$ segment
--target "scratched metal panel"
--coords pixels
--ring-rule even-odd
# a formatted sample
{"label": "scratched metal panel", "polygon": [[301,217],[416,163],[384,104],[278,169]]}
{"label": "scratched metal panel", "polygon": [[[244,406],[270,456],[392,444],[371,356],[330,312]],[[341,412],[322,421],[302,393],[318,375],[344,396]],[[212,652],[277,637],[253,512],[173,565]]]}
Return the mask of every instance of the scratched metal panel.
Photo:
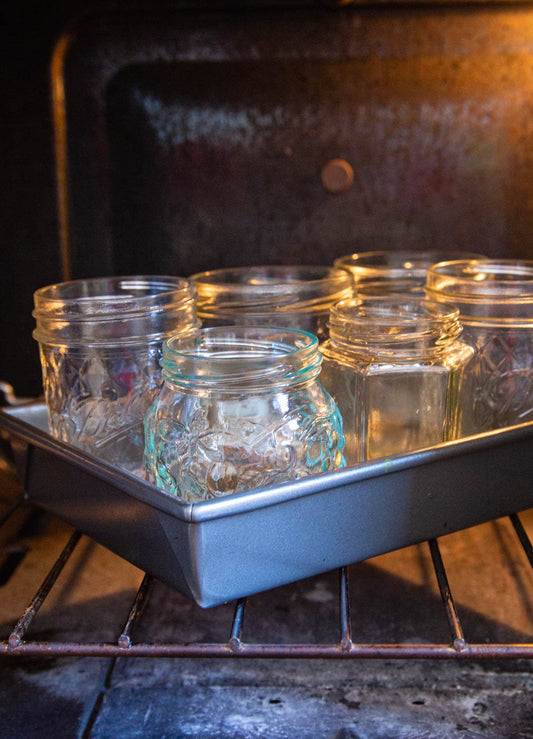
{"label": "scratched metal panel", "polygon": [[[58,45],[54,65],[55,114],[59,159],[63,249],[66,274],[163,272],[185,274],[209,268],[255,263],[328,262],[347,252],[380,248],[463,249],[493,256],[530,257],[533,203],[533,7],[529,5],[459,4],[444,7],[385,5],[338,8],[292,8],[116,14],[88,19]],[[320,180],[323,164],[340,156],[354,169],[353,185],[340,194],[329,193]]]}

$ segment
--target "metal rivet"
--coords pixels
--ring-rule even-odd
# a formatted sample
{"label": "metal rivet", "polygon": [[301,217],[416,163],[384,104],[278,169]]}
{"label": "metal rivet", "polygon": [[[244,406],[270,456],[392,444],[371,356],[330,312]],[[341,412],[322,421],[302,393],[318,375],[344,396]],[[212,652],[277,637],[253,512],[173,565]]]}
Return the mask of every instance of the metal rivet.
{"label": "metal rivet", "polygon": [[354,179],[354,174],[353,169],[349,163],[342,159],[338,158],[334,158],[325,163],[321,169],[321,180],[324,187],[328,192],[336,194],[346,192],[352,186]]}

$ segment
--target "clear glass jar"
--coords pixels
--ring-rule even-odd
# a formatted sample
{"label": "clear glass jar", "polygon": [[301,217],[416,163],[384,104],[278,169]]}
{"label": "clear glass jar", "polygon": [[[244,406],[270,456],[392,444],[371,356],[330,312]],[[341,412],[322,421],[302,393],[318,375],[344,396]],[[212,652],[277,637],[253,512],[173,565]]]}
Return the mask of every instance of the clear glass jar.
{"label": "clear glass jar", "polygon": [[337,258],[334,262],[335,267],[347,270],[352,274],[355,285],[355,293],[357,297],[361,296],[401,294],[409,293],[423,297],[427,271],[430,266],[438,262],[462,259],[482,258],[481,255],[456,251],[426,251],[420,252],[400,250],[376,251],[355,253]]}
{"label": "clear glass jar", "polygon": [[145,464],[150,477],[157,486],[188,501],[206,500],[270,485],[335,468],[344,464],[342,422],[332,398],[325,392],[318,379],[321,363],[317,339],[313,335],[293,329],[237,326],[207,328],[190,337],[172,337],[164,344],[162,360],[164,387],[146,417],[146,441]]}
{"label": "clear glass jar", "polygon": [[51,433],[60,439],[71,443],[100,458],[134,472],[142,471],[144,446],[143,417],[162,386],[160,362],[163,340],[171,334],[178,332],[188,333],[198,328],[199,322],[196,316],[194,287],[190,281],[179,277],[155,276],[134,276],[76,280],[43,287],[34,294],[36,328],[33,335],[39,343],[45,397],[49,411]]}
{"label": "clear glass jar", "polygon": [[198,315],[205,327],[225,325],[263,325],[289,327],[307,331],[323,339],[326,334],[330,305],[352,296],[353,280],[345,271],[326,266],[257,266],[214,270],[192,275],[198,295]]}
{"label": "clear glass jar", "polygon": [[533,261],[515,260],[487,260],[457,261],[434,265],[428,272],[426,293],[433,299],[450,302],[458,307],[466,341],[474,347],[476,353],[468,365],[459,401],[460,410],[459,433],[464,436],[501,428],[533,420]]}
{"label": "clear glass jar", "polygon": [[323,356],[322,383],[334,398],[342,415],[346,440],[345,455],[348,465],[432,445],[454,438],[456,423],[456,396],[462,380],[462,371],[472,354],[472,349],[458,339],[461,330],[456,307],[406,295],[402,297],[356,299],[342,302],[331,309],[330,338],[321,348]]}

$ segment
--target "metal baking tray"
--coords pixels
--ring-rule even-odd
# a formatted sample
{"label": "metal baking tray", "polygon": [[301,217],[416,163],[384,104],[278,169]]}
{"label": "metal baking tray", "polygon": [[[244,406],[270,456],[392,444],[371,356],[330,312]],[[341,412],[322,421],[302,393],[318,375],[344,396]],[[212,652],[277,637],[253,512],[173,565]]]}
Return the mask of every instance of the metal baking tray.
{"label": "metal baking tray", "polygon": [[532,507],[533,503],[533,422],[278,485],[211,501],[187,503],[126,472],[98,460],[49,435],[46,405],[40,403],[0,410],[0,427],[7,431],[28,498],[204,607],[209,607],[310,576]]}

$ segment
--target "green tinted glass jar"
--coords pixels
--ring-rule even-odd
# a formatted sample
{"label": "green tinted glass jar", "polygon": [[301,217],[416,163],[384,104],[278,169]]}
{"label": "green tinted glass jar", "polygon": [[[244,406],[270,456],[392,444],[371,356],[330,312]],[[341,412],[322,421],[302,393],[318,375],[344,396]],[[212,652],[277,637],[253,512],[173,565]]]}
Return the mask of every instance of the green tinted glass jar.
{"label": "green tinted glass jar", "polygon": [[456,397],[460,387],[463,369],[472,354],[472,349],[459,339],[461,329],[456,308],[420,298],[407,297],[369,298],[342,302],[332,308],[330,320],[330,339],[320,347],[324,357],[322,379],[324,386],[332,394],[342,415],[346,440],[345,455],[347,463],[351,464],[437,444],[455,437],[456,430]]}
{"label": "green tinted glass jar", "polygon": [[164,343],[162,363],[164,382],[162,391],[147,415],[145,423],[146,435],[145,465],[151,479],[157,486],[187,501],[205,500],[267,486],[336,468],[344,464],[342,423],[335,403],[319,382],[321,359],[316,336],[298,330],[257,327],[228,327],[204,328],[191,337],[172,337]]}

